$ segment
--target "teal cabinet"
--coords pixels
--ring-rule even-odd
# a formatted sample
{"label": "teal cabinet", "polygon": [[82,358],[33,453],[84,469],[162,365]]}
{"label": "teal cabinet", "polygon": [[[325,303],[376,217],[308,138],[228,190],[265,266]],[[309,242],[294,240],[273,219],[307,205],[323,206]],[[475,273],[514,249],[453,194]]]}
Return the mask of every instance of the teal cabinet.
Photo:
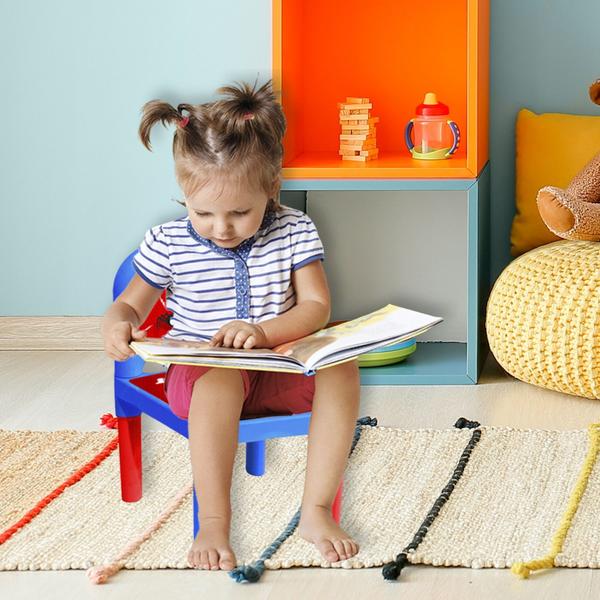
{"label": "teal cabinet", "polygon": [[444,317],[444,322],[419,338],[417,351],[403,363],[381,367],[361,368],[361,384],[366,385],[416,385],[473,384],[477,382],[487,351],[484,328],[485,307],[489,291],[489,188],[490,168],[488,162],[476,179],[283,179],[283,192],[304,192],[307,212],[315,222],[324,241],[326,254],[325,263],[332,295],[332,320],[352,318],[389,302]]}

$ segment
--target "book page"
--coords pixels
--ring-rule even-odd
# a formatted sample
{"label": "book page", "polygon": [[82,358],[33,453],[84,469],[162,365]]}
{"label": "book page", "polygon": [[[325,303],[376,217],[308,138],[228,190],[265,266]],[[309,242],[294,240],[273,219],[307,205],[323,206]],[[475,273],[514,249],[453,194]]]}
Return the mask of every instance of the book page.
{"label": "book page", "polygon": [[442,318],[388,304],[383,308],[358,318],[317,332],[304,338],[274,347],[276,352],[298,359],[310,370],[319,366],[321,359],[337,353],[342,350],[348,350],[344,355],[352,355],[352,349],[357,356],[368,350],[375,349],[399,341],[405,340],[423,332],[442,320]]}
{"label": "book page", "polygon": [[[217,359],[230,358],[251,359],[275,359],[281,361],[283,357],[273,349],[263,348],[254,348],[248,349],[217,346],[209,346],[208,341],[198,341],[176,340],[168,338],[147,338],[140,341],[131,341],[130,347],[148,361],[150,356],[158,360],[162,358],[166,360],[178,357],[194,356],[201,357],[213,357]],[[295,357],[286,357],[284,362],[299,364]]]}
{"label": "book page", "polygon": [[222,366],[232,364],[247,364],[249,369],[273,365],[273,370],[282,369],[310,372],[331,361],[360,355],[365,352],[416,336],[442,320],[441,318],[399,307],[390,304],[378,310],[353,320],[323,329],[303,338],[279,345],[272,349],[253,348],[247,349],[216,346],[210,346],[208,341],[191,341],[166,338],[148,338],[130,343],[130,347],[145,360],[161,363],[189,363]]}

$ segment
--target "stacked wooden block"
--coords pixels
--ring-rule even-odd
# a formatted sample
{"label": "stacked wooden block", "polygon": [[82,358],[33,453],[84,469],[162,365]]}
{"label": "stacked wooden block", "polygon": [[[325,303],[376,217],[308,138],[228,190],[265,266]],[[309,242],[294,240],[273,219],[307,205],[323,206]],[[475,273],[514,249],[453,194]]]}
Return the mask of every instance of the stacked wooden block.
{"label": "stacked wooden block", "polygon": [[341,125],[340,146],[339,153],[343,160],[360,161],[367,161],[377,158],[378,152],[376,145],[376,137],[375,124],[379,121],[379,117],[372,117],[370,113],[372,106],[368,98],[347,97],[345,103],[338,103],[340,124]]}

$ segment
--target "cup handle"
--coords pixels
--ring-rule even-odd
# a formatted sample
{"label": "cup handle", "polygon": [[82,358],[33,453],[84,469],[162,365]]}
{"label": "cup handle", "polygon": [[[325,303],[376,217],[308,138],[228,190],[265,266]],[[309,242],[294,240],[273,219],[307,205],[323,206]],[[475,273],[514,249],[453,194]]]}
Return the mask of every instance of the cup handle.
{"label": "cup handle", "polygon": [[446,157],[450,156],[455,153],[459,146],[460,140],[460,131],[458,126],[453,120],[448,120],[447,123],[450,127],[453,135],[453,144],[449,151],[445,155]]}
{"label": "cup handle", "polygon": [[414,123],[412,118],[407,124],[405,130],[405,142],[408,149],[410,152],[414,148],[414,144],[412,141],[411,135],[413,130]]}

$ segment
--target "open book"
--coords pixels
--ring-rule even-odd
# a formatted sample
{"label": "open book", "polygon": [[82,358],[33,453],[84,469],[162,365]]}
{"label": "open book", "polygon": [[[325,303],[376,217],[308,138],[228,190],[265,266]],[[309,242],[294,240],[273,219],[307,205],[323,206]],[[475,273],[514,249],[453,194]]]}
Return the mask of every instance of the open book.
{"label": "open book", "polygon": [[323,329],[302,338],[279,345],[272,349],[239,349],[228,347],[209,347],[208,342],[153,338],[131,342],[130,347],[146,361],[166,365],[171,363],[269,371],[277,371],[313,375],[317,369],[328,367],[348,361],[368,351],[410,339],[424,332],[443,319],[389,304],[376,311],[347,322]]}

